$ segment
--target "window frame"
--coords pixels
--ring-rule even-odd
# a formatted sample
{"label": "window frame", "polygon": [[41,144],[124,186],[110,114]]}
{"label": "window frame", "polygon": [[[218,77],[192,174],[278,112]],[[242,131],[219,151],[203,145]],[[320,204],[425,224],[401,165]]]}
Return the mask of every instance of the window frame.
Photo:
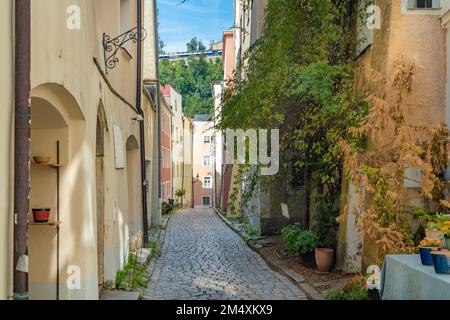
{"label": "window frame", "polygon": [[[203,165],[206,167],[210,167],[211,165],[211,155],[204,155],[203,160]],[[206,159],[208,159],[208,163],[207,164]]]}
{"label": "window frame", "polygon": [[[206,206],[210,207],[211,205],[211,197],[209,196],[202,196],[201,199],[201,204],[204,208]],[[208,204],[206,204],[204,203],[204,199],[208,199]]]}
{"label": "window frame", "polygon": [[[203,188],[206,189],[212,189],[212,177],[210,176],[206,176],[204,177],[203,178]],[[209,181],[209,186],[206,185],[206,180],[208,179]]]}
{"label": "window frame", "polygon": [[[428,1],[431,1],[431,7],[418,7],[418,1],[420,0],[407,0],[407,6],[406,4],[407,10],[441,10],[442,8],[441,1],[439,0],[422,0],[426,2]],[[433,6],[435,1],[437,1],[437,2],[436,6]]]}

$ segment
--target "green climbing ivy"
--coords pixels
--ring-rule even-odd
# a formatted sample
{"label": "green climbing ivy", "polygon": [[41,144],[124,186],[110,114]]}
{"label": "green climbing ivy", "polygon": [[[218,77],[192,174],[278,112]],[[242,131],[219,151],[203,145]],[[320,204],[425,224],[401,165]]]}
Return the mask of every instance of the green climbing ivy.
{"label": "green climbing ivy", "polygon": [[[341,140],[352,141],[348,134],[348,128],[357,126],[367,114],[367,105],[354,94],[354,51],[355,45],[352,29],[356,14],[356,1],[308,0],[269,0],[266,9],[266,16],[263,35],[244,55],[243,60],[223,96],[223,112],[217,128],[267,129],[280,128],[280,176],[292,175],[292,170],[303,172],[306,168],[310,188],[314,187],[324,194],[328,206],[334,205],[339,198],[343,165],[343,153],[339,143]],[[240,175],[248,180],[257,180],[261,183],[249,183],[250,186],[265,185],[276,177],[263,178],[255,174],[249,174],[249,167],[245,167],[240,170]],[[244,191],[241,201],[245,202],[249,198]],[[247,195],[251,195],[255,189],[249,188]]]}

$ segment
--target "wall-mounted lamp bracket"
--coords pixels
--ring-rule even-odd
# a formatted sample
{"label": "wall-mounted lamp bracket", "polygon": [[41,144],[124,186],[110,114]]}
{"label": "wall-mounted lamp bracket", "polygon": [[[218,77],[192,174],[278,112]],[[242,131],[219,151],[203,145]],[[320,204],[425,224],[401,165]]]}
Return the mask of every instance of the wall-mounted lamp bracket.
{"label": "wall-mounted lamp bracket", "polygon": [[147,36],[147,31],[143,28],[139,29],[136,27],[112,39],[110,36],[103,32],[103,45],[104,51],[105,71],[107,74],[109,69],[114,69],[118,62],[119,62],[119,58],[117,57],[117,53],[120,48],[123,48],[124,44],[130,41],[134,43],[141,42],[145,40]]}

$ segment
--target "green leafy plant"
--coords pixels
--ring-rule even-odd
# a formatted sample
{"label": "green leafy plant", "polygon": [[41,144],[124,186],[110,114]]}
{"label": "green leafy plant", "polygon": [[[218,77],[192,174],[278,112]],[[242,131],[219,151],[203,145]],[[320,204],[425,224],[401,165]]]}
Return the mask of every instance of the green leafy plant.
{"label": "green leafy plant", "polygon": [[363,276],[356,276],[348,281],[344,287],[345,288],[336,288],[329,291],[327,295],[327,300],[368,300],[369,296],[366,283],[366,278]]}
{"label": "green leafy plant", "polygon": [[159,244],[155,241],[149,241],[149,245],[148,246],[151,250],[152,252],[152,256],[156,256],[155,255],[159,256],[161,252],[161,248]]}
{"label": "green leafy plant", "polygon": [[295,224],[288,226],[284,227],[281,231],[283,243],[285,248],[289,253],[294,254],[299,252],[299,245],[298,240],[302,231],[301,228],[300,224]]}
{"label": "green leafy plant", "polygon": [[179,202],[181,202],[181,208],[183,205],[183,197],[185,196],[186,192],[186,190],[182,189],[177,189],[175,193],[175,195],[178,199]]}
{"label": "green leafy plant", "polygon": [[336,220],[340,213],[340,209],[337,201],[332,201],[329,203],[329,198],[322,195],[317,195],[314,200],[315,204],[314,203],[313,211],[314,223],[312,228],[318,239],[318,246],[325,248],[329,248],[336,249],[337,238],[338,224]]}
{"label": "green leafy plant", "polygon": [[[198,57],[191,56],[186,60],[160,60],[160,75],[162,84],[169,84],[183,95],[183,111],[188,117],[193,117],[197,114],[210,114],[213,110],[213,98],[211,88],[213,82],[223,80],[222,60],[219,58],[212,60],[208,60],[204,54]],[[195,39],[193,39],[194,45],[195,47]]]}
{"label": "green leafy plant", "polygon": [[245,216],[242,216],[235,219],[233,219],[240,229],[246,233],[250,238],[254,238],[258,236],[259,234],[258,230],[253,227],[250,223],[249,220],[249,218]]}
{"label": "green leafy plant", "polygon": [[[293,171],[304,172],[308,177],[305,187],[310,195],[313,189],[321,189],[324,196],[335,199],[340,196],[344,158],[339,141],[349,139],[348,129],[359,124],[367,113],[367,105],[354,91],[355,68],[353,50],[354,46],[352,25],[357,10],[355,1],[305,0],[299,1],[279,0],[268,1],[265,10],[266,15],[263,36],[246,52],[242,56],[241,62],[223,94],[223,110],[217,124],[218,129],[236,128],[247,129],[271,129],[276,128],[280,130],[280,171],[276,177],[263,177],[253,172],[243,169],[247,184],[263,190],[265,185],[274,186],[274,181],[287,190],[292,180]],[[241,196],[241,205],[245,205],[251,198],[236,186],[233,193]]]}
{"label": "green leafy plant", "polygon": [[166,202],[163,202],[162,205],[162,214],[170,214],[172,213],[174,209],[174,205],[171,204]]}
{"label": "green leafy plant", "polygon": [[132,290],[136,288],[145,288],[149,282],[149,278],[146,272],[146,266],[139,263],[139,262],[135,254],[131,253],[130,252],[127,263],[123,270],[117,272],[116,277],[115,283],[117,288],[123,290]]}
{"label": "green leafy plant", "polygon": [[244,231],[248,236],[252,238],[257,236],[258,235],[258,231],[252,226],[249,224],[242,224]]}
{"label": "green leafy plant", "polygon": [[283,228],[281,232],[284,245],[287,251],[292,254],[297,253],[305,254],[306,253],[313,252],[317,248],[317,244],[318,240],[316,236],[313,232],[309,231],[302,231],[300,224],[295,224]]}
{"label": "green leafy plant", "polygon": [[318,240],[316,235],[311,231],[302,231],[298,239],[299,246],[299,250],[301,254],[312,252],[317,248]]}

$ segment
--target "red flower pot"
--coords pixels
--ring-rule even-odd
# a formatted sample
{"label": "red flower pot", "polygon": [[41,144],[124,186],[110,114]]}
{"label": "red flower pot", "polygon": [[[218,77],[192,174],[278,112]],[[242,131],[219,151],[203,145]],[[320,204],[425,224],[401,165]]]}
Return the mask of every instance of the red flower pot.
{"label": "red flower pot", "polygon": [[46,223],[49,221],[50,213],[51,210],[47,208],[43,208],[39,209],[32,209],[33,214],[34,222],[39,223]]}

